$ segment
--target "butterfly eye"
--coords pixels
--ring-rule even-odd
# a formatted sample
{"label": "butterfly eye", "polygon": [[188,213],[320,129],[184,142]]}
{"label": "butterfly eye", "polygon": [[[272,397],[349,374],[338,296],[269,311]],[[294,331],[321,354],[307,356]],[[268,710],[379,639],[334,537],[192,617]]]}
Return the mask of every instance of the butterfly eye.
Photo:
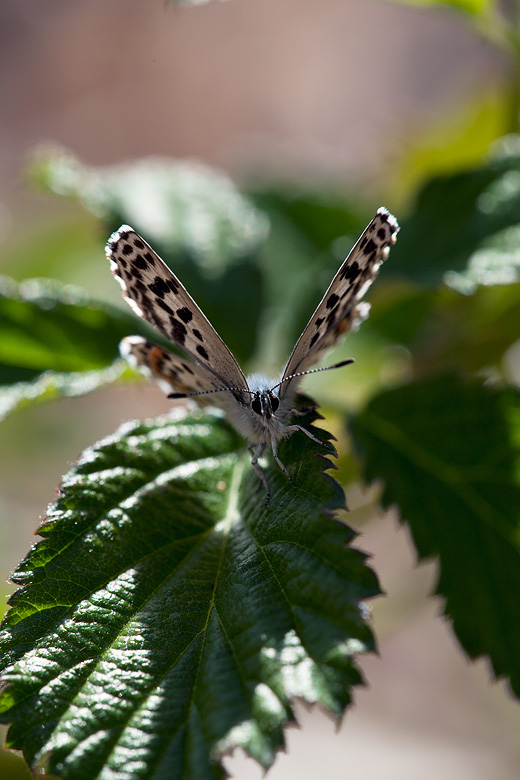
{"label": "butterfly eye", "polygon": [[258,396],[254,396],[251,406],[252,410],[257,414],[261,415],[262,413],[262,406],[260,400]]}
{"label": "butterfly eye", "polygon": [[271,409],[273,413],[278,409],[279,405],[279,400],[276,396],[272,395],[271,394],[270,399]]}

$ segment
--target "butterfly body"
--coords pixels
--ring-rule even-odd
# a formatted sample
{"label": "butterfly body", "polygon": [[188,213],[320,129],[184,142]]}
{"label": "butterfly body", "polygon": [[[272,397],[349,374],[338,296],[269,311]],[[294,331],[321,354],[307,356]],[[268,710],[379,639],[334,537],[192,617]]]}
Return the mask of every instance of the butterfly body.
{"label": "butterfly body", "polygon": [[[110,237],[106,250],[113,273],[121,284],[123,295],[136,313],[155,326],[188,355],[182,357],[141,337],[134,336],[124,339],[121,345],[121,354],[155,378],[172,398],[193,397],[199,404],[212,403],[224,410],[237,431],[247,440],[252,456],[252,465],[265,488],[269,502],[269,486],[258,461],[267,446],[271,448],[274,458],[286,476],[291,479],[278,454],[278,444],[285,437],[300,431],[316,442],[322,443],[300,424],[289,424],[302,375],[322,369],[310,369],[345,333],[355,329],[367,315],[369,306],[360,300],[373,280],[396,238],[398,227],[397,220],[382,207],[361,236],[335,276],[293,350],[279,380],[272,380],[261,374],[253,374],[246,379],[234,357],[180,281],[151,248],[131,227],[124,225]],[[338,367],[353,361],[347,360],[332,367]]]}

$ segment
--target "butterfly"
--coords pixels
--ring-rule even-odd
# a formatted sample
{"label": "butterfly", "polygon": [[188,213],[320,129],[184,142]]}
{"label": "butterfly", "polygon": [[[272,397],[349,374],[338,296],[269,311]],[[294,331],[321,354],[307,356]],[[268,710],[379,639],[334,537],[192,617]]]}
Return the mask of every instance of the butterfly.
{"label": "butterfly", "polygon": [[394,243],[399,229],[397,221],[385,208],[379,208],[375,216],[364,231],[339,269],[296,344],[278,381],[256,374],[245,377],[234,356],[179,280],[142,237],[127,225],[121,226],[108,240],[106,251],[113,273],[121,285],[124,297],[136,314],[153,325],[182,350],[187,357],[180,356],[142,337],[133,336],[123,339],[120,350],[123,356],[160,382],[171,399],[192,397],[200,404],[212,402],[225,411],[231,423],[247,441],[252,457],[252,465],[266,491],[266,506],[270,499],[269,486],[259,461],[268,445],[271,449],[275,460],[287,478],[292,482],[290,475],[278,455],[279,441],[299,431],[320,444],[320,440],[300,424],[290,422],[301,378],[306,374],[343,366],[354,361],[349,359],[323,369],[310,368],[346,333],[356,329],[368,315],[369,304],[361,301]]}

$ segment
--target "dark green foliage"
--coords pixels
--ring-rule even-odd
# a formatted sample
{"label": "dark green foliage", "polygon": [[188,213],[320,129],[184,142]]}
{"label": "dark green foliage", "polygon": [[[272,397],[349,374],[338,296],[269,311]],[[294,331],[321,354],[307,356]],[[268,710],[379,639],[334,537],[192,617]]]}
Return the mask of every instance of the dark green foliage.
{"label": "dark green foliage", "polygon": [[520,265],[518,250],[520,238],[520,192],[515,184],[520,174],[520,139],[516,136],[509,136],[496,144],[485,163],[479,168],[431,179],[418,194],[414,210],[408,219],[402,222],[402,231],[392,256],[393,262],[388,272],[429,286],[445,281],[462,292],[473,292],[478,285],[509,284],[518,280]]}
{"label": "dark green foliage", "polygon": [[92,214],[103,217],[106,227],[106,238],[123,223],[129,224],[149,242],[192,294],[239,361],[244,362],[253,352],[259,317],[263,307],[263,289],[258,253],[268,230],[268,221],[224,174],[200,164],[153,157],[128,164],[103,168],[88,167],[72,155],[58,149],[43,147],[34,164],[34,174],[40,183],[56,193],[80,201]]}
{"label": "dark green foliage", "polygon": [[28,280],[20,285],[9,279],[0,277],[0,385],[33,379],[44,371],[70,372],[97,369],[110,365],[118,355],[119,342],[131,327],[135,327],[135,320],[129,312],[107,305],[88,296],[84,291],[66,286],[52,280]]}
{"label": "dark green foliage", "polygon": [[50,507],[39,533],[44,537],[20,565],[12,579],[22,587],[12,598],[2,637],[3,664],[11,664],[3,678],[11,683],[0,698],[2,720],[12,723],[9,744],[23,749],[28,758],[67,778],[93,778],[106,766],[128,778],[222,778],[217,758],[227,745],[240,745],[267,768],[283,741],[282,726],[291,719],[293,698],[319,703],[339,719],[352,697],[351,687],[361,682],[354,655],[374,647],[360,601],[378,593],[377,581],[359,553],[348,546],[355,534],[331,514],[344,507],[344,495],[335,481],[322,472],[329,445],[320,446],[297,433],[280,449],[295,482],[292,487],[274,463],[266,471],[273,497],[266,510],[263,492],[236,435],[219,416],[180,413],[148,423],[131,423],[86,452],[72,471],[64,477],[57,502]]}
{"label": "dark green foliage", "polygon": [[365,461],[364,473],[366,480],[383,479],[383,506],[396,505],[411,530],[420,559],[438,557],[440,570],[437,590],[445,599],[445,610],[464,649],[472,658],[489,655],[496,675],[508,678],[516,695],[520,696],[520,475],[520,426],[519,395],[516,391],[487,388],[476,382],[466,382],[447,376],[380,394],[355,420],[353,428],[355,439],[363,449]]}
{"label": "dark green foliage", "polygon": [[[361,679],[353,656],[374,647],[361,602],[380,591],[363,555],[349,547],[355,533],[333,516],[345,506],[342,489],[326,472],[330,444],[322,448],[299,432],[282,443],[280,454],[295,481],[292,486],[269,457],[266,473],[273,494],[269,508],[242,441],[219,415],[175,411],[171,417],[128,425],[87,451],[68,475],[39,532],[43,537],[17,569],[13,580],[20,586],[3,624],[2,646],[7,686],[0,701],[10,745],[21,748],[34,768],[55,771],[72,780],[112,773],[127,778],[222,778],[220,756],[239,745],[267,768],[283,742],[283,726],[293,719],[293,699],[317,702],[340,719]],[[397,243],[370,293],[373,313],[358,333],[349,335],[342,358],[355,354],[356,404],[349,475],[384,481],[382,505],[395,504],[410,527],[419,557],[439,560],[438,590],[462,647],[471,658],[487,655],[497,676],[508,678],[515,695],[520,695],[518,610],[519,414],[508,352],[519,336],[520,290],[517,283],[520,203],[514,184],[520,174],[519,140],[508,137],[480,168],[426,182],[400,232]],[[260,347],[262,360],[277,357],[280,367],[347,251],[373,215],[348,194],[273,186],[244,197],[224,176],[197,166],[156,159],[111,169],[89,169],[71,156],[56,153],[40,164],[40,177],[53,191],[77,199],[101,219],[98,263],[104,263],[103,242],[124,221],[140,231],[181,278],[242,364]],[[0,300],[0,377],[6,386],[0,398],[0,416],[37,400],[88,393],[104,383],[136,378],[117,357],[120,337],[150,330],[131,314],[50,282],[18,286],[7,282]],[[321,375],[329,404],[344,413],[353,406],[338,371]]]}

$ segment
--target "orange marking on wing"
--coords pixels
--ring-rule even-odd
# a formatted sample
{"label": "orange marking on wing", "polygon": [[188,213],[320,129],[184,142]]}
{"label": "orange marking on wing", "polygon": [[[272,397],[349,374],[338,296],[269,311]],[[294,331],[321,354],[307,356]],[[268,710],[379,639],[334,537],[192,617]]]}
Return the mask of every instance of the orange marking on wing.
{"label": "orange marking on wing", "polygon": [[162,365],[160,365],[164,363],[164,352],[160,347],[155,346],[149,353],[149,360],[150,368],[155,372],[162,376]]}

